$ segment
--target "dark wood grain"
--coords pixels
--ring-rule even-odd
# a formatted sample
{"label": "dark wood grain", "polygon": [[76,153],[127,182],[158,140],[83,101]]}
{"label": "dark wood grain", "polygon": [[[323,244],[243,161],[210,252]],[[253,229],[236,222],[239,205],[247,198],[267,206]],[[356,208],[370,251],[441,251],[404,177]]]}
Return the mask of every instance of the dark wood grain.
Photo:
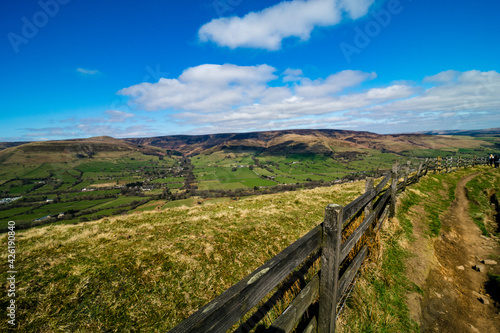
{"label": "dark wood grain", "polygon": [[343,216],[342,220],[344,227],[354,215],[355,215],[376,197],[377,193],[376,193],[375,189],[371,189],[344,207]]}
{"label": "dark wood grain", "polygon": [[385,186],[391,179],[391,173],[388,173],[383,179],[375,188],[375,190],[377,195],[382,191]]}
{"label": "dark wood grain", "polygon": [[319,310],[318,319],[318,331],[324,333],[331,333],[335,332],[336,305],[332,300],[337,300],[339,269],[340,262],[339,258],[341,242],[342,226],[343,207],[339,205],[329,204],[325,210],[325,218],[323,224],[323,237],[321,263]]}

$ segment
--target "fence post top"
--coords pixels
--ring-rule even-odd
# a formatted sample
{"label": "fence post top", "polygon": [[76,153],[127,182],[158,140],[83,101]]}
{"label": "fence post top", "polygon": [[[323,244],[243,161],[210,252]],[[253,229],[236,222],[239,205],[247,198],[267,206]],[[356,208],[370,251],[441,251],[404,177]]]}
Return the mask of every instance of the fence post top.
{"label": "fence post top", "polygon": [[341,205],[330,203],[332,204],[328,204],[326,208],[328,210],[339,211],[344,208],[343,207],[342,205]]}

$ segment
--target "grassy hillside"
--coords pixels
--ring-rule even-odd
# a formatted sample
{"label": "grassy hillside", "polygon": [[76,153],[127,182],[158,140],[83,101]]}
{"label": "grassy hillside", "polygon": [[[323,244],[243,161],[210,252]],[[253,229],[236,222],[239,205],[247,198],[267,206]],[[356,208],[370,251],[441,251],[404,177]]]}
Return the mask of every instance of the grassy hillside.
{"label": "grassy hillside", "polygon": [[[168,330],[272,257],[322,221],[324,209],[328,203],[347,204],[363,192],[364,181],[336,186],[250,197],[235,201],[226,201],[194,207],[178,207],[159,212],[138,214],[75,225],[52,225],[17,232],[16,270],[20,272],[16,295],[19,332],[86,331],[163,331]],[[430,175],[409,189],[401,201],[398,218],[384,228],[381,235],[381,250],[364,269],[364,273],[346,310],[341,316],[342,330],[349,332],[372,331],[415,331],[415,324],[410,320],[405,302],[406,293],[420,290],[405,277],[404,263],[408,255],[404,245],[412,240],[412,226],[405,217],[411,207],[422,206],[430,237],[435,234],[434,216],[444,211],[453,198],[453,186],[463,174],[491,169],[484,167],[443,175]],[[0,299],[0,306],[7,307],[7,297],[4,293]],[[0,329],[5,330],[8,324],[4,320],[0,325]],[[7,235],[1,235],[1,243],[6,245]],[[7,262],[6,250],[2,254],[2,262]],[[6,282],[6,269],[0,277]]]}
{"label": "grassy hillside", "polygon": [[[16,269],[23,274],[16,297],[19,307],[17,312],[20,332],[81,331],[89,332],[104,331],[122,332],[131,330],[164,331],[172,327],[198,308],[252,271],[321,222],[326,205],[331,202],[346,204],[363,192],[364,184],[360,182],[338,186],[254,197],[191,208],[173,208],[157,213],[147,213],[74,225],[45,226],[17,233]],[[6,306],[6,295],[2,294],[1,303],[2,307]],[[1,321],[0,328],[6,329],[6,321]],[[3,245],[8,235],[1,235]],[[6,263],[5,250],[1,259]],[[5,281],[5,269],[0,277]]]}

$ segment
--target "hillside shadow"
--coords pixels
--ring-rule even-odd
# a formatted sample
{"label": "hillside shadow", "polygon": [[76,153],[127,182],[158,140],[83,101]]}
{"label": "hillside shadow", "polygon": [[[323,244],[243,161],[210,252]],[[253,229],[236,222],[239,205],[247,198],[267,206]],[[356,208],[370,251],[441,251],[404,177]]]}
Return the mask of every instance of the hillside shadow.
{"label": "hillside shadow", "polygon": [[488,280],[485,284],[485,288],[487,292],[495,302],[496,307],[500,309],[500,275],[495,274],[491,273],[488,273]]}
{"label": "hillside shadow", "polygon": [[496,229],[495,231],[496,233],[500,233],[500,205],[496,193],[495,193],[490,196],[490,203],[495,206],[494,207],[495,212],[493,217],[494,221],[496,224]]}

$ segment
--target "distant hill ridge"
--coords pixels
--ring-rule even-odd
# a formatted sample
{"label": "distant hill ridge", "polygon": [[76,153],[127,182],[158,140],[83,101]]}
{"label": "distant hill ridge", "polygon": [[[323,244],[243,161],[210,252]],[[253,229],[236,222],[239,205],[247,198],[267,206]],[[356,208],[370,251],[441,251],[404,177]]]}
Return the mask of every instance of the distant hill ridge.
{"label": "distant hill ridge", "polygon": [[376,138],[378,134],[367,132],[361,132],[338,130],[318,129],[320,130],[298,129],[295,130],[267,131],[262,132],[230,133],[203,135],[184,135],[164,136],[148,138],[125,139],[126,141],[140,145],[149,145],[179,151],[188,155],[193,155],[201,153],[208,153],[219,150],[229,150],[254,151],[271,153],[282,152],[311,153],[325,153],[333,151],[329,146],[356,147],[354,142],[356,137],[362,138]]}
{"label": "distant hill ridge", "polygon": [[126,151],[135,151],[147,154],[166,154],[165,150],[177,152],[189,156],[200,154],[209,154],[216,151],[247,152],[270,154],[302,154],[306,153],[327,155],[337,152],[347,152],[368,149],[397,153],[419,149],[444,149],[452,147],[475,148],[479,145],[473,140],[468,141],[455,136],[491,136],[500,135],[500,128],[469,131],[431,131],[423,133],[397,134],[391,134],[383,135],[365,131],[336,130],[332,129],[300,129],[239,133],[230,133],[199,135],[179,135],[138,138],[117,139],[107,136],[103,136],[84,139],[77,139],[54,141],[44,141],[25,143],[0,143],[0,156],[17,151],[26,154],[31,152],[92,155],[99,152]]}
{"label": "distant hill ridge", "polygon": [[[148,138],[136,138],[124,139],[128,142],[140,145],[147,145],[160,147],[166,149],[175,150],[187,155],[193,155],[213,152],[218,150],[241,151],[253,151],[270,154],[301,153],[329,154],[336,151],[355,151],[359,149],[373,149],[398,153],[418,149],[440,149],[454,147],[473,148],[478,146],[473,142],[466,142],[457,138],[420,133],[382,135],[365,131],[357,131],[326,129],[298,129],[290,130],[238,133],[229,133],[205,135],[183,135],[163,136]],[[500,134],[500,129],[475,131],[479,133]]]}
{"label": "distant hill ridge", "polygon": [[437,135],[451,135],[470,136],[474,137],[489,136],[495,136],[500,135],[500,128],[489,128],[491,129],[475,130],[441,130],[429,131],[417,132],[418,134]]}

